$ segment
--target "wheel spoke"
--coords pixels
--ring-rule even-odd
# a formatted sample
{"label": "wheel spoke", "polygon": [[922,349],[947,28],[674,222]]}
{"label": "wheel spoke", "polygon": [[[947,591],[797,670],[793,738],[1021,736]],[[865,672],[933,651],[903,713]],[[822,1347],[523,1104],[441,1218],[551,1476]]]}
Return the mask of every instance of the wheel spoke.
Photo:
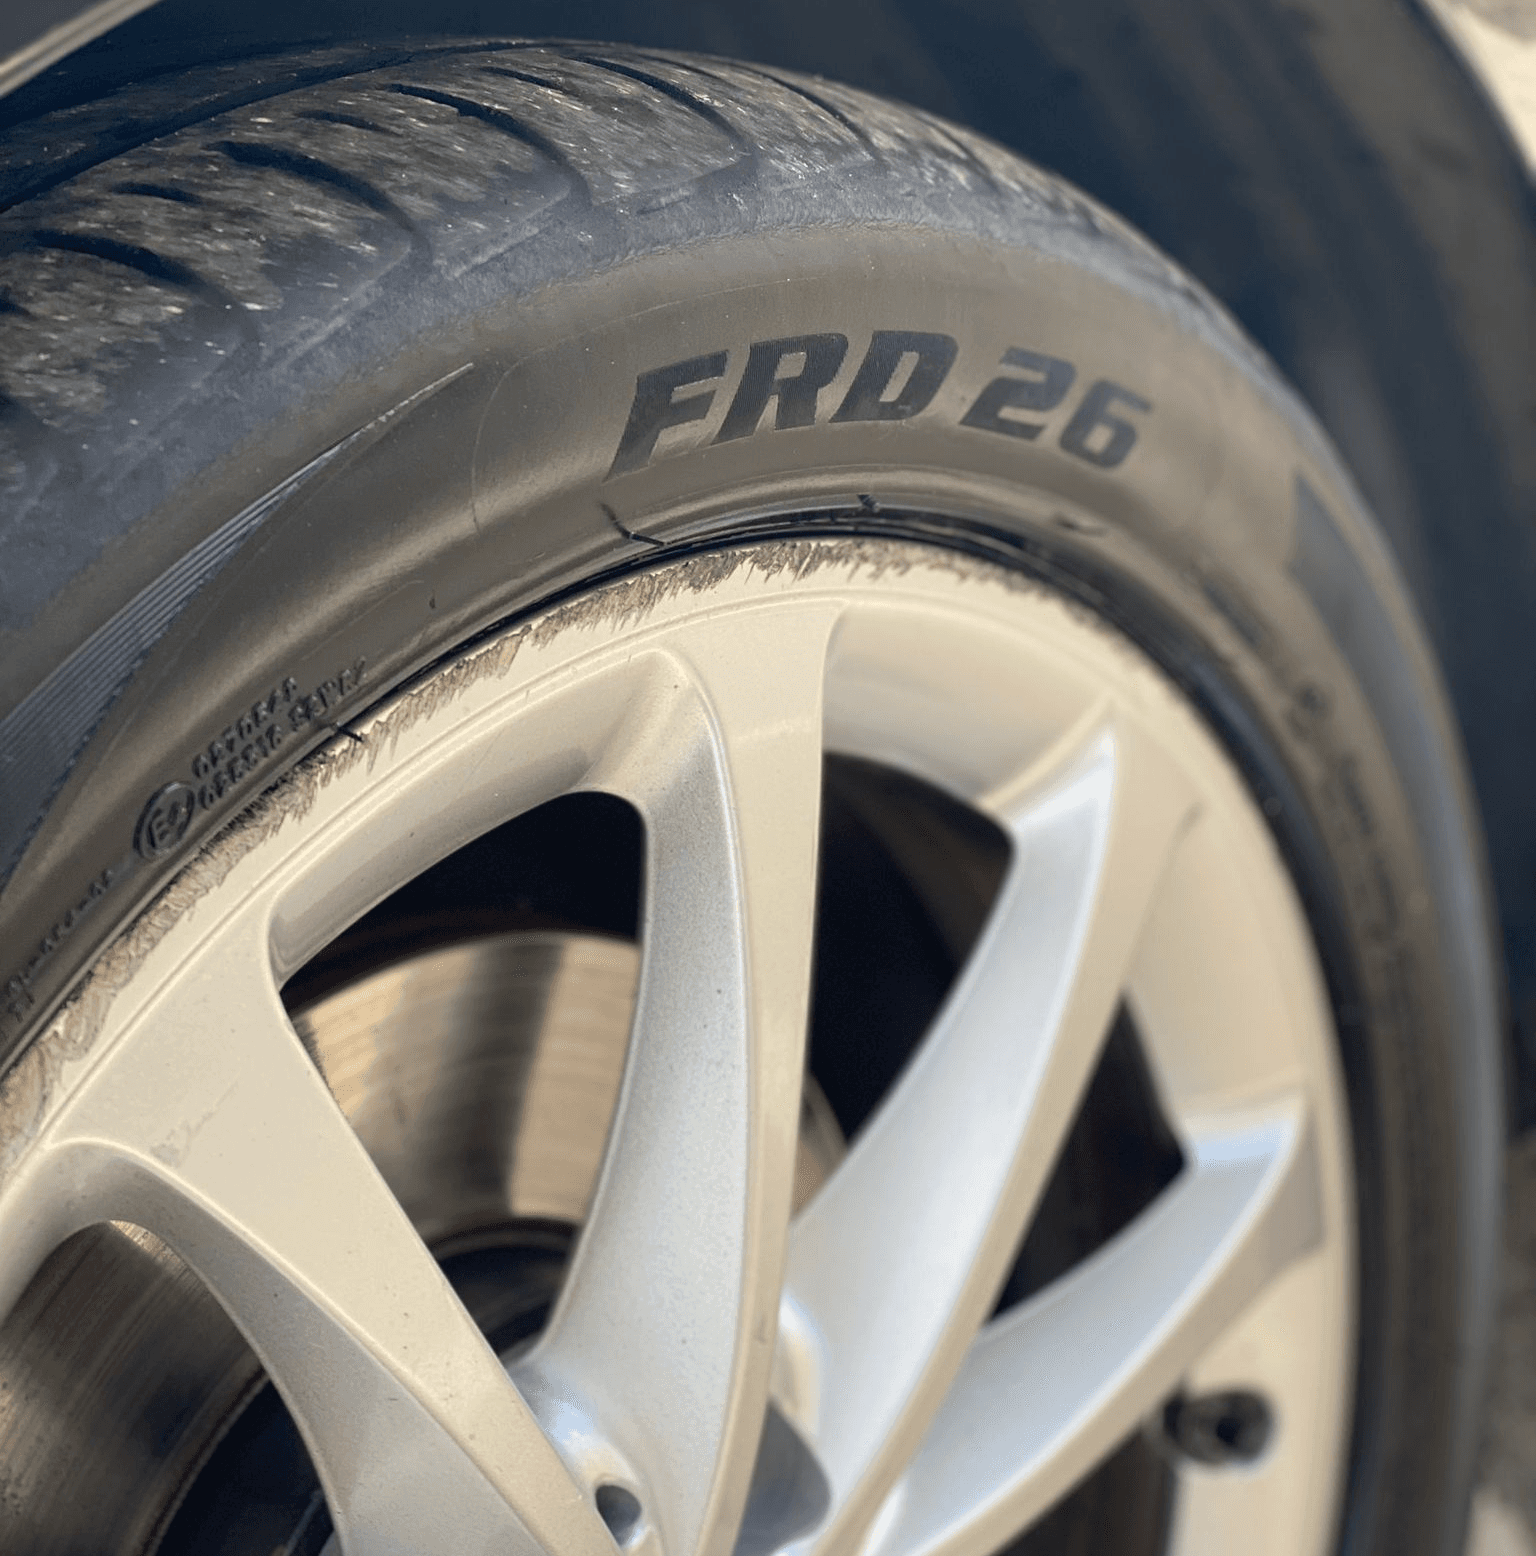
{"label": "wheel spoke", "polygon": [[[517,1377],[584,1480],[631,1479],[666,1552],[727,1550],[746,1502],[763,1429],[796,1144],[810,969],[822,759],[821,682],[834,610],[818,606],[692,633],[649,670],[627,735],[592,781],[630,798],[644,814],[648,837],[648,896],[640,989],[624,1084],[593,1208],[550,1328]],[[780,1423],[762,1463],[795,1479],[806,1466]],[[758,1531],[773,1546],[799,1530]],[[810,1505],[798,1492],[784,1507]]]}
{"label": "wheel spoke", "polygon": [[1028,1525],[1141,1423],[1226,1325],[1322,1236],[1314,1147],[1300,1104],[1230,1133],[1213,1133],[1195,1143],[1194,1161],[1179,1181],[1123,1234],[1066,1277],[988,1326],[978,1338],[920,1450],[891,1500],[895,1511],[877,1547],[886,1556],[986,1556]]}
{"label": "wheel spoke", "polygon": [[1194,807],[1184,776],[1136,729],[1098,720],[1043,781],[1020,781],[992,804],[1010,830],[1015,856],[990,923],[930,1037],[837,1173],[795,1223],[782,1328],[800,1363],[782,1369],[796,1380],[795,1398],[781,1402],[813,1443],[833,1485],[833,1512],[817,1538],[823,1552],[855,1539],[917,1446],[991,1304],[1091,1074],[1156,884]]}
{"label": "wheel spoke", "polygon": [[196,1269],[241,1327],[285,1397],[312,1451],[347,1555],[543,1551],[600,1556],[612,1549],[595,1515],[348,1126],[288,1022],[267,966],[265,916],[255,904],[239,912],[141,1013],[72,1100],[50,1134],[52,1177],[71,1185],[75,1220],[129,1219],[158,1234]]}

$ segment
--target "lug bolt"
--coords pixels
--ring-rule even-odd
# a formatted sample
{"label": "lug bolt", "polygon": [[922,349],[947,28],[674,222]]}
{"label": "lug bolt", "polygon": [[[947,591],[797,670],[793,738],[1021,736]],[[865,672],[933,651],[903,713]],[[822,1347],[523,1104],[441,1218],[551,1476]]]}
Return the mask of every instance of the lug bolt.
{"label": "lug bolt", "polygon": [[616,1543],[623,1548],[635,1534],[641,1525],[642,1515],[641,1504],[635,1495],[623,1486],[608,1482],[597,1487],[595,1494],[596,1507]]}
{"label": "lug bolt", "polygon": [[1272,1436],[1273,1416],[1265,1399],[1248,1391],[1222,1391],[1192,1398],[1180,1397],[1170,1402],[1164,1410],[1163,1427],[1168,1440],[1183,1456],[1202,1464],[1217,1466],[1251,1462],[1262,1454]]}

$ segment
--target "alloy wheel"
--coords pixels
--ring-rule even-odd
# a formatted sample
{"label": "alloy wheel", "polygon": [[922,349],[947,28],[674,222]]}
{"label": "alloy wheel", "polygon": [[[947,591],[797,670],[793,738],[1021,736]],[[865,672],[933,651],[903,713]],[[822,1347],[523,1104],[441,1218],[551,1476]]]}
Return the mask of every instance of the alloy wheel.
{"label": "alloy wheel", "polygon": [[[350,1554],[541,1550],[565,1556],[793,1551],[799,1556],[987,1556],[1034,1523],[1132,1434],[1155,1432],[1176,1466],[1170,1549],[1194,1552],[1225,1538],[1279,1554],[1329,1549],[1350,1422],[1354,1248],[1349,1137],[1331,1015],[1304,913],[1262,814],[1218,744],[1163,674],[1110,628],[1044,587],[990,565],[895,542],[770,544],[698,556],[602,586],[474,647],[350,726],[215,839],[121,938],[5,1082],[0,1213],[8,1310],[52,1252],[85,1227],[123,1222],[165,1243],[218,1299],[275,1383],[313,1458],[341,1549]],[[644,907],[629,1040],[610,1063],[611,1115],[586,1124],[590,1205],[539,1336],[493,1350],[438,1267],[394,1175],[282,1003],[282,985],[372,905],[477,836],[558,797],[591,791],[622,799],[644,825]],[[829,752],[914,776],[986,817],[1006,840],[1008,863],[989,915],[930,1030],[868,1118],[800,1200],[823,765]],[[1100,1249],[1021,1301],[998,1304],[1109,1036],[1128,1017],[1184,1164],[1165,1191]]]}

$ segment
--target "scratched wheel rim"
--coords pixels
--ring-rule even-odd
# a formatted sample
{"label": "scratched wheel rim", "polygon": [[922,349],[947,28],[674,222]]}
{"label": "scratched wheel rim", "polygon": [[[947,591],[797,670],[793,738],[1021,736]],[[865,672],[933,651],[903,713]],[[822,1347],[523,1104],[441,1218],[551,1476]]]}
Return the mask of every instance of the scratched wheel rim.
{"label": "scratched wheel rim", "polygon": [[[122,938],[7,1080],[1,1225],[6,1309],[37,1300],[32,1275],[80,1229],[114,1221],[167,1244],[228,1311],[298,1421],[346,1552],[579,1551],[862,1550],[886,1556],[987,1556],[1035,1521],[1120,1444],[1183,1400],[1257,1400],[1265,1430],[1228,1456],[1175,1451],[1170,1550],[1195,1552],[1237,1535],[1267,1552],[1321,1552],[1331,1545],[1350,1423],[1354,1246],[1349,1146],[1330,1012],[1305,920],[1273,839],[1226,755],[1163,676],[1124,640],[1047,590],[999,569],[896,543],[813,542],[720,552],[609,585],[485,643],[362,720],[217,838]],[[624,1078],[585,1227],[547,1326],[506,1365],[488,1349],[342,1114],[278,997],[283,980],[374,902],[467,840],[547,800],[584,790],[619,795],[642,815],[648,848],[641,964]],[[909,772],[989,816],[1009,837],[1012,858],[989,920],[923,1046],[817,1194],[791,1220],[823,755],[830,750]],[[1025,1302],[990,1316],[1111,1023],[1130,1010],[1185,1166],[1165,1191],[1105,1247]],[[273,1158],[274,1118],[293,1148]]]}

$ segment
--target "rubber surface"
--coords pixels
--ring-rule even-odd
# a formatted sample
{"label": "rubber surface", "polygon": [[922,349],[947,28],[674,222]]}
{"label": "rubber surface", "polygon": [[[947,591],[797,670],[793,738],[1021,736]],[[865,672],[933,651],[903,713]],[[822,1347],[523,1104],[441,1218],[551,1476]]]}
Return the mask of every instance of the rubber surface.
{"label": "rubber surface", "polygon": [[[849,173],[816,191],[817,226],[888,220],[908,188],[924,189],[911,220],[986,236],[1026,220],[1044,243],[1113,263],[1187,312],[1192,327],[1223,334],[1167,263],[1125,235],[1107,242],[1108,220],[1071,192],[936,124],[861,103],[857,122],[820,90],[733,67],[687,68],[561,60],[562,84],[540,87],[515,68],[528,51],[510,44],[491,50],[439,50],[401,70],[348,54],[212,70],[120,102],[88,105],[34,126],[11,147],[0,240],[0,490],[5,498],[0,617],[0,871],[8,874],[81,748],[150,646],[242,540],[343,448],[371,438],[426,391],[422,384],[364,413],[318,448],[285,413],[354,370],[498,298],[528,293],[547,278],[670,248],[689,231],[670,208],[682,197],[747,233],[804,220],[804,174],[815,167]],[[277,423],[293,452],[291,469],[214,523],[180,517],[181,494],[260,425]],[[775,154],[768,158],[688,83],[728,95]],[[92,875],[47,921],[59,925],[91,901]],[[527,124],[527,97],[541,94],[539,129]],[[179,512],[147,526],[143,519],[168,503]]]}
{"label": "rubber surface", "polygon": [[48,1017],[113,930],[174,880],[198,843],[387,688],[501,618],[665,551],[787,531],[898,533],[985,553],[1047,577],[1126,627],[1186,686],[1244,766],[1297,873],[1333,987],[1359,1154],[1364,1307],[1356,1449],[1343,1538],[1350,1551],[1449,1552],[1459,1539],[1490,1300],[1499,1119],[1496,995],[1476,832],[1436,675],[1382,542],[1308,418],[1210,301],[1154,251],[1079,195],[971,135],[843,89],[708,60],[503,43],[408,53],[339,51],[214,69],[36,123],[13,149],[0,232],[0,549],[0,811],[13,872],[0,901],[0,1036],[14,1046]]}

